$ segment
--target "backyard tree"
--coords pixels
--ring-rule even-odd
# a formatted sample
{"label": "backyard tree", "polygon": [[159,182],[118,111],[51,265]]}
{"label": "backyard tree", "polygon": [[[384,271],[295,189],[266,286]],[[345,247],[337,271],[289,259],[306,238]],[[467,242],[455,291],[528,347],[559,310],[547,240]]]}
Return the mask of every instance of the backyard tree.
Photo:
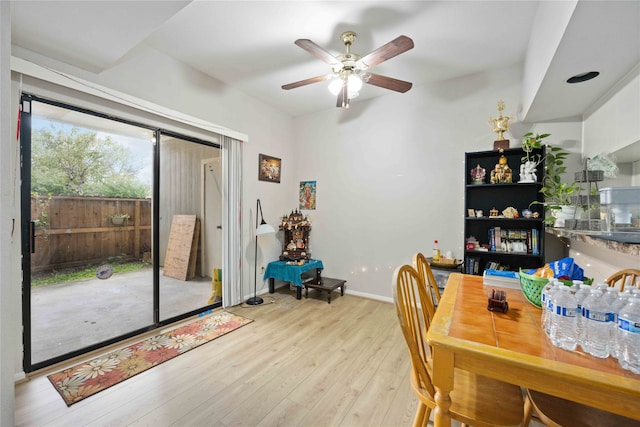
{"label": "backyard tree", "polygon": [[75,127],[70,129],[56,128],[52,123],[48,129],[34,129],[32,136],[32,192],[39,194],[142,198],[149,197],[150,185],[141,182],[137,175],[142,166],[137,166],[129,148],[112,140],[111,137],[99,137],[96,131],[81,130]]}

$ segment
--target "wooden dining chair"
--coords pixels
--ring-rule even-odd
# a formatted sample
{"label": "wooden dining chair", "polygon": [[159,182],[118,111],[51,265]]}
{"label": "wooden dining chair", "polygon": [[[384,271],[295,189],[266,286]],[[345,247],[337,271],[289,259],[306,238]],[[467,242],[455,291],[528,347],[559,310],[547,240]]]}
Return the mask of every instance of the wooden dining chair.
{"label": "wooden dining chair", "polygon": [[437,306],[439,302],[441,297],[436,279],[426,257],[421,253],[416,253],[413,258],[413,265],[414,269],[418,272],[419,278],[420,276],[429,290],[430,290],[434,300],[434,305]]}
{"label": "wooden dining chair", "polygon": [[640,421],[635,420],[564,399],[532,390],[527,390],[527,395],[525,405],[525,421],[524,426],[528,426],[534,411],[542,423],[549,427],[569,427],[573,426],[590,427],[601,427],[608,426],[623,427],[640,426]]}
{"label": "wooden dining chair", "polygon": [[606,284],[611,287],[617,287],[620,292],[624,290],[625,286],[628,286],[640,288],[640,270],[634,269],[624,269],[615,273],[605,280]]}
{"label": "wooden dining chair", "polygon": [[[393,287],[394,301],[400,326],[409,350],[412,367],[410,383],[414,393],[419,400],[419,404],[414,420],[413,426],[427,426],[431,412],[436,406],[434,398],[435,390],[432,381],[432,374],[435,369],[425,337],[433,315],[433,304],[426,287],[415,269],[408,265],[402,265],[395,270],[393,278]],[[454,378],[454,386],[450,396],[451,400],[450,413],[452,418],[462,423],[480,427],[497,426],[519,426],[524,418],[524,401],[520,387],[473,374],[456,368]]]}

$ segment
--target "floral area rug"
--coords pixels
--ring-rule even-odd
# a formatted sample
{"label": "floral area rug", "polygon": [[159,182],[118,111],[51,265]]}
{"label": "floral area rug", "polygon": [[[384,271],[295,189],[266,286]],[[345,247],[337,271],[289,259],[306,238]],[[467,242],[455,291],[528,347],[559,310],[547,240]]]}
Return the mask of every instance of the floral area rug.
{"label": "floral area rug", "polygon": [[67,404],[69,406],[162,363],[252,322],[252,320],[226,312],[221,312],[197,320],[193,322],[162,334],[153,336],[124,348],[63,370],[47,376]]}

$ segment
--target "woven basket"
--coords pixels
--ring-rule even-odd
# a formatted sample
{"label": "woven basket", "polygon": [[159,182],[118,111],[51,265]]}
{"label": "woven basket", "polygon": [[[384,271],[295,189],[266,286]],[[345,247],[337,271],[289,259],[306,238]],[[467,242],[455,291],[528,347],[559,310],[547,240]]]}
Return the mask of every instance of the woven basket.
{"label": "woven basket", "polygon": [[604,178],[604,171],[600,170],[590,170],[586,171],[584,170],[580,172],[575,172],[574,176],[574,180],[578,182],[601,182]]}
{"label": "woven basket", "polygon": [[[545,285],[548,283],[549,279],[527,274],[520,270],[519,274],[521,289],[527,300],[532,304],[538,308],[542,308],[541,297],[541,292]],[[583,282],[588,285],[592,285],[594,278],[584,277]],[[560,282],[569,287],[573,285],[573,281],[569,280],[560,280]]]}
{"label": "woven basket", "polygon": [[542,308],[541,297],[541,292],[545,285],[548,283],[548,279],[540,277],[527,274],[520,270],[519,275],[520,279],[520,283],[522,291],[528,301],[533,305],[538,308]]}

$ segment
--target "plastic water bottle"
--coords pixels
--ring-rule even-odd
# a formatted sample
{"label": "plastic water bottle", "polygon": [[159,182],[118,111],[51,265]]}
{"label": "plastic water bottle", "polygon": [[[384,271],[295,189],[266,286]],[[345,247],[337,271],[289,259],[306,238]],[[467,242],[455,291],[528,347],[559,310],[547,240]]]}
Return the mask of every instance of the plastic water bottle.
{"label": "plastic water bottle", "polygon": [[600,289],[592,289],[589,295],[584,301],[582,305],[582,316],[584,320],[585,339],[582,348],[584,351],[596,357],[605,358],[609,356],[609,347],[610,327],[611,317],[609,313],[609,307],[605,296]]}
{"label": "plastic water bottle", "polygon": [[546,284],[541,291],[541,307],[542,311],[541,318],[541,324],[544,331],[548,334],[549,308],[548,308],[550,297],[550,292],[554,285],[553,281],[549,280]]}
{"label": "plastic water bottle", "polygon": [[618,295],[618,290],[614,287],[607,287],[606,292],[604,295],[606,301],[608,305],[612,305],[610,304],[617,299]]}
{"label": "plastic water bottle", "polygon": [[612,314],[612,319],[610,329],[610,355],[615,358],[619,358],[620,347],[620,343],[618,331],[618,318],[619,314],[623,307],[627,304],[629,296],[631,295],[631,292],[619,292],[618,298],[610,304],[609,310]]}
{"label": "plastic water bottle", "polygon": [[627,304],[623,307],[618,316],[618,330],[620,341],[620,351],[618,360],[620,364],[624,369],[628,369],[637,374],[640,374],[640,297],[634,294],[629,300]]}
{"label": "plastic water bottle", "polygon": [[550,279],[548,283],[550,287],[546,294],[545,299],[545,305],[543,305],[543,320],[542,318],[543,329],[548,336],[550,336],[550,333],[553,315],[553,297],[557,290],[559,289],[560,283],[554,279]]}
{"label": "plastic water bottle", "polygon": [[577,289],[574,296],[576,300],[577,307],[576,316],[576,336],[577,344],[583,347],[584,342],[585,338],[585,324],[584,319],[582,316],[582,309],[583,303],[589,294],[591,289],[590,286],[581,283],[576,285]]}
{"label": "plastic water bottle", "polygon": [[554,345],[569,351],[575,350],[576,346],[576,340],[575,336],[576,328],[576,313],[577,305],[574,297],[570,292],[570,288],[566,286],[562,285],[555,293],[552,299],[553,303],[553,313],[551,320],[550,339]]}

